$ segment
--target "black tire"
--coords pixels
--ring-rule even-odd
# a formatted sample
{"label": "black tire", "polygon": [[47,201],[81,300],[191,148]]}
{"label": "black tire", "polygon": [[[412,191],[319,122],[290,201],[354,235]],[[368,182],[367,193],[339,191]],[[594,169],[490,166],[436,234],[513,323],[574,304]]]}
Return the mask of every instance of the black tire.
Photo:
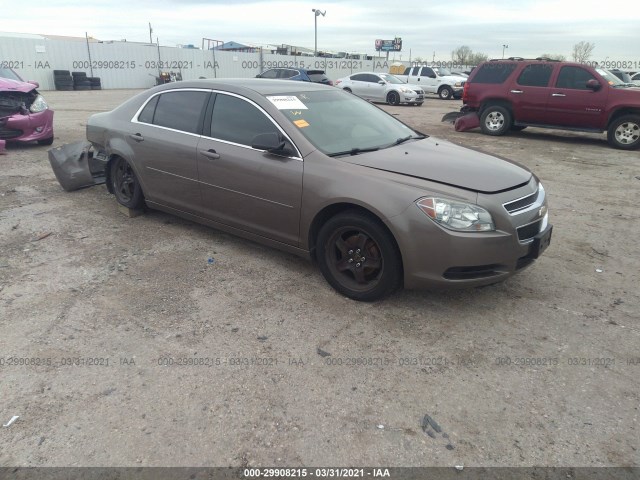
{"label": "black tire", "polygon": [[415,104],[416,106],[421,107],[423,104],[423,102],[419,102]]}
{"label": "black tire", "polygon": [[135,209],[139,209],[143,207],[144,203],[144,196],[139,182],[133,170],[128,162],[124,159],[120,157],[115,157],[110,164],[110,174],[109,178],[111,186],[117,201],[122,205],[128,208]]}
{"label": "black tire", "polygon": [[343,90],[348,93],[352,93],[352,90],[349,88],[344,88]]}
{"label": "black tire", "polygon": [[90,90],[93,88],[89,85],[75,85],[73,88],[74,90],[79,91],[85,91]]}
{"label": "black tire", "polygon": [[54,139],[53,135],[52,137],[46,139],[38,140],[37,142],[39,145],[48,146],[52,145],[54,140]]}
{"label": "black tire", "polygon": [[512,122],[512,117],[510,111],[505,107],[498,105],[490,105],[484,109],[480,117],[480,126],[483,133],[488,135],[497,136],[504,135],[510,130]]}
{"label": "black tire", "polygon": [[54,77],[55,76],[70,76],[70,71],[64,70],[53,70]]}
{"label": "black tire", "polygon": [[81,72],[77,71],[75,72],[71,72],[71,74],[74,78],[79,77],[87,77],[87,76],[86,72]]}
{"label": "black tire", "polygon": [[399,93],[395,91],[392,91],[387,94],[387,98],[386,99],[388,104],[396,106],[400,104],[400,97]]}
{"label": "black tire", "polygon": [[632,150],[640,147],[640,115],[631,114],[622,116],[613,121],[610,125],[607,132],[607,137],[609,144],[615,148],[623,150]]}
{"label": "black tire", "polygon": [[61,91],[73,91],[74,89],[74,87],[72,86],[56,86],[56,90]]}
{"label": "black tire", "polygon": [[517,131],[515,132],[521,131],[527,128],[527,126],[517,125],[512,125],[511,128],[512,131]]}
{"label": "black tire", "polygon": [[100,90],[102,89],[101,85],[92,85],[91,88],[91,90]]}
{"label": "black tire", "polygon": [[317,239],[317,258],[321,272],[329,284],[341,294],[358,301],[373,301],[381,299],[390,294],[400,286],[402,281],[402,268],[400,255],[392,236],[380,222],[373,218],[357,211],[347,211],[334,216],[325,223],[320,230]]}
{"label": "black tire", "polygon": [[439,98],[445,100],[449,100],[453,98],[453,91],[450,87],[446,86],[443,86],[438,92]]}

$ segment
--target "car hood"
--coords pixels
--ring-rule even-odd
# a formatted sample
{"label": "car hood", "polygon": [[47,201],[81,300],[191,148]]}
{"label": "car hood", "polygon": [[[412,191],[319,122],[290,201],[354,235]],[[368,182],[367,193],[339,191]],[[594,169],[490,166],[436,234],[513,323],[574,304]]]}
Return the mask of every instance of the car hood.
{"label": "car hood", "polygon": [[468,148],[464,148],[443,140],[430,137],[425,139],[386,149],[351,156],[341,157],[344,161],[362,166],[423,179],[482,193],[495,193],[512,189],[528,183],[533,174],[523,167],[511,161]]}
{"label": "car hood", "polygon": [[36,88],[35,85],[25,82],[18,81],[0,77],[0,91],[16,91],[24,93],[28,93]]}

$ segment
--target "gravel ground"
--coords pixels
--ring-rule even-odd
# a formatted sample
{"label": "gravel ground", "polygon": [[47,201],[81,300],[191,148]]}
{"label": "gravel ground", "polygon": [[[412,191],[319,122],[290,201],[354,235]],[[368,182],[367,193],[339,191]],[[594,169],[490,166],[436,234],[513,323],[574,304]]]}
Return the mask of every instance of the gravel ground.
{"label": "gravel ground", "polygon": [[[640,286],[640,209],[635,205],[640,184],[640,153],[609,149],[604,136],[532,129],[495,139],[475,132],[458,133],[439,119],[462,103],[431,98],[421,107],[383,107],[421,131],[467,146],[515,159],[533,170],[546,186],[554,232],[553,243],[536,264],[503,284],[457,292],[401,292],[382,302],[367,304],[350,301],[331,289],[311,262],[153,210],[135,219],[124,216],[103,185],[67,194],[60,188],[47,161],[47,146],[10,147],[0,159],[0,419],[4,425],[16,414],[20,418],[8,427],[0,427],[0,466],[311,466],[358,465],[414,466],[639,466]],[[45,92],[55,112],[56,146],[83,139],[86,120],[92,113],[109,110],[136,92],[122,91]],[[442,428],[422,427],[427,414]]]}

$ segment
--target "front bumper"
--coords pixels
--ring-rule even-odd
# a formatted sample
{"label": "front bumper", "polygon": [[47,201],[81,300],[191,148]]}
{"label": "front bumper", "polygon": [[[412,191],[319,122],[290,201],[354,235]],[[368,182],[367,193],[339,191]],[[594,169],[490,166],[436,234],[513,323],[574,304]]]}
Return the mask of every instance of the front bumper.
{"label": "front bumper", "polygon": [[400,92],[401,102],[404,103],[420,103],[424,102],[424,94],[419,94],[414,91],[410,92],[412,93],[408,93]]}
{"label": "front bumper", "polygon": [[10,142],[28,142],[48,139],[53,137],[53,123],[54,111],[49,108],[41,112],[25,114],[17,113],[7,117],[0,118],[0,138]]}
{"label": "front bumper", "polygon": [[[488,206],[496,225],[496,232],[471,233],[449,230],[437,225],[423,214],[418,208],[412,205],[400,215],[392,218],[390,225],[399,244],[403,260],[405,289],[453,288],[480,286],[500,282],[529,266],[544,252],[551,240],[552,226],[548,224],[548,214],[546,210],[546,199],[542,193],[539,203],[529,210],[515,215],[508,213],[501,204],[536,191],[529,185],[518,190],[496,195],[479,195],[479,204],[484,207]],[[483,200],[492,197],[489,203]]]}

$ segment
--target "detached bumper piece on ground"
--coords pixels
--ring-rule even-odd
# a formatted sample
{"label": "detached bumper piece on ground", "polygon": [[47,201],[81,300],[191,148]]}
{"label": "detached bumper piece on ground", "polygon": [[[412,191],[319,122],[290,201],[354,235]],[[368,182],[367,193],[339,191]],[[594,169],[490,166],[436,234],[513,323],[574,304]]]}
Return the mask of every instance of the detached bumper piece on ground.
{"label": "detached bumper piece on ground", "polygon": [[91,144],[85,141],[81,141],[51,149],[48,152],[49,160],[55,175],[64,190],[68,191],[72,191],[91,186],[105,183],[105,168],[107,160],[105,156],[101,153],[95,154],[91,148]]}

